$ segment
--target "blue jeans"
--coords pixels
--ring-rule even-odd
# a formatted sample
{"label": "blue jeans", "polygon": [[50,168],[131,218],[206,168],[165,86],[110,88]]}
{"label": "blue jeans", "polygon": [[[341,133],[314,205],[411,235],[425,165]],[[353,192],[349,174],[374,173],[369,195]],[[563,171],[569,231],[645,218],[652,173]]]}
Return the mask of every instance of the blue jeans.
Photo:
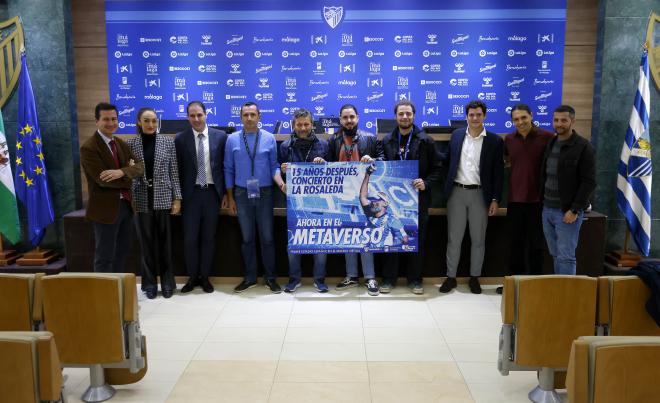
{"label": "blue jeans", "polygon": [[249,282],[255,282],[257,278],[256,227],[259,232],[262,259],[265,271],[264,277],[269,280],[274,280],[276,277],[275,254],[273,230],[273,201],[272,186],[260,188],[260,198],[248,199],[246,188],[234,187],[234,197],[236,202],[238,219],[241,230],[242,238],[241,248],[245,266],[245,280]]}
{"label": "blue jeans", "polygon": [[[374,262],[373,253],[359,253],[361,259],[362,265],[363,274],[365,279],[374,279],[375,277]],[[358,253],[345,253],[346,267],[346,272],[348,277],[359,277],[358,270],[358,265],[357,261]]]}
{"label": "blue jeans", "polygon": [[[327,254],[318,253],[320,254],[313,254],[314,265],[313,266],[313,276],[315,281],[324,281],[326,273],[326,266]],[[301,278],[301,264],[302,254],[298,254],[288,253],[289,269],[289,277],[299,281]]]}
{"label": "blue jeans", "polygon": [[580,212],[575,222],[568,224],[563,222],[564,213],[560,209],[543,207],[542,218],[543,228],[550,255],[553,257],[555,274],[576,275],[576,263],[575,252],[578,242],[580,228],[583,220],[583,212]]}

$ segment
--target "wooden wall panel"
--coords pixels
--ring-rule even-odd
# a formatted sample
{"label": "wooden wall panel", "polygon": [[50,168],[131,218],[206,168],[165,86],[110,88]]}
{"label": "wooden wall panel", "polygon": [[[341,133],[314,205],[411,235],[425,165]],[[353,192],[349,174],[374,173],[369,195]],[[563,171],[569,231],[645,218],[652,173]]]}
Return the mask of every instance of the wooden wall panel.
{"label": "wooden wall panel", "polygon": [[[73,35],[76,77],[79,138],[80,144],[94,132],[93,108],[98,101],[107,100],[109,94],[107,64],[107,52],[104,5],[104,0],[72,0]],[[575,106],[578,116],[575,130],[587,137],[591,136],[591,123],[598,8],[598,0],[567,0],[567,11],[563,91],[562,101]],[[87,200],[86,186],[83,184],[83,202]]]}

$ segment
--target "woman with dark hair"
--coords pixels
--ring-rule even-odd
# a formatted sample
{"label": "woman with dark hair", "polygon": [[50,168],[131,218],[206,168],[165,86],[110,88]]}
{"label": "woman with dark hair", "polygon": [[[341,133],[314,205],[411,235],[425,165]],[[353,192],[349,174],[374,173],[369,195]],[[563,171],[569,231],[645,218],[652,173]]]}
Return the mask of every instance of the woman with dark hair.
{"label": "woman with dark hair", "polygon": [[179,181],[176,153],[173,139],[158,133],[158,120],[155,110],[151,108],[141,108],[138,113],[137,120],[138,135],[128,141],[129,146],[138,161],[144,161],[144,175],[133,180],[132,190],[133,194],[134,222],[141,248],[141,262],[142,288],[148,299],[155,299],[158,290],[157,275],[161,277],[161,289],[163,297],[170,298],[176,289],[172,263],[170,215],[179,214],[182,198]]}

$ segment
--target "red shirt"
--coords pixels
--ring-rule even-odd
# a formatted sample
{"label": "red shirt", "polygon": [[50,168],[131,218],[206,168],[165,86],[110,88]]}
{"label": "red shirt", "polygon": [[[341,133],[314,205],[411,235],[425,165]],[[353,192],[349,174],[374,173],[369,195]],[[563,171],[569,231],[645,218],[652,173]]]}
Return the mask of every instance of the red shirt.
{"label": "red shirt", "polygon": [[339,157],[339,161],[343,162],[346,161],[360,161],[360,157],[358,149],[358,143],[353,141],[353,138],[349,136],[343,136],[343,141],[340,150]]}
{"label": "red shirt", "polygon": [[505,158],[510,166],[510,173],[508,201],[513,202],[526,203],[539,202],[540,198],[541,182],[540,184],[542,158],[547,145],[554,136],[554,134],[550,132],[534,126],[525,138],[517,132],[508,134],[505,138]]}

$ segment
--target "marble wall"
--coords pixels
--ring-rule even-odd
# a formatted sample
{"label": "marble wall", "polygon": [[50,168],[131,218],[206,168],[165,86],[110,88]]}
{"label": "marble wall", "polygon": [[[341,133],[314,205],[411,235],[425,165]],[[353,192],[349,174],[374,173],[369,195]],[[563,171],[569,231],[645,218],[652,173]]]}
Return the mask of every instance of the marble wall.
{"label": "marble wall", "polygon": [[[642,47],[646,37],[648,19],[651,11],[660,12],[660,3],[656,0],[636,0],[632,1],[602,0],[599,21],[597,61],[593,119],[595,123],[592,138],[597,149],[597,187],[593,202],[594,209],[609,216],[608,227],[607,250],[623,247],[626,226],[625,221],[616,204],[616,189],[617,167],[630,116],[639,78],[638,73]],[[660,147],[660,93],[656,84],[651,80],[650,93],[651,97],[650,126],[654,164],[654,182],[652,192],[652,229],[651,256],[660,257],[660,155],[657,151]],[[656,34],[656,38],[660,38],[660,34]]]}
{"label": "marble wall", "polygon": [[[48,227],[42,247],[55,248],[62,253],[64,242],[62,215],[81,207],[79,161],[73,56],[71,33],[72,24],[71,13],[71,5],[69,0],[7,0],[0,5],[0,20],[6,20],[15,16],[20,16],[23,22],[28,66],[36,101],[51,195],[56,219],[55,223]],[[15,152],[18,94],[16,90],[2,109],[10,152],[13,156]],[[31,249],[31,246],[27,240],[17,247],[21,250]],[[19,203],[22,224],[25,230],[25,211]]]}

